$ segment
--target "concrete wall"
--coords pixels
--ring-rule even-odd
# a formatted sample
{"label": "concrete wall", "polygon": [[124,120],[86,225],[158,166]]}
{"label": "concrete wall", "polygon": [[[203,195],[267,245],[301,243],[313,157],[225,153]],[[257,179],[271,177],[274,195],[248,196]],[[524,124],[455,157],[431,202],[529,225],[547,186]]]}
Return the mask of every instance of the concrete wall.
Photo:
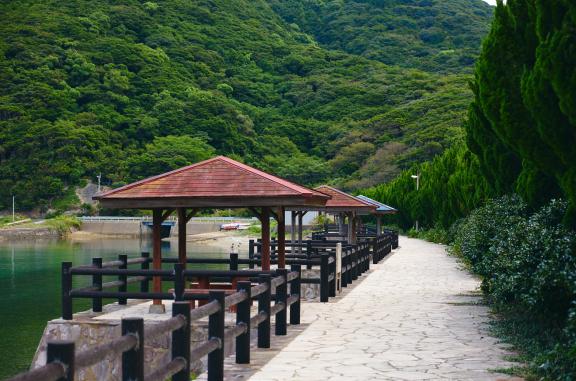
{"label": "concrete wall", "polygon": [[[146,235],[150,235],[152,231],[151,228],[142,225],[141,221],[83,221],[81,230],[92,233],[107,235],[135,236]],[[208,223],[192,222],[187,224],[187,234],[198,234],[219,231],[220,223]],[[175,224],[171,231],[171,236],[177,236],[177,228]]]}

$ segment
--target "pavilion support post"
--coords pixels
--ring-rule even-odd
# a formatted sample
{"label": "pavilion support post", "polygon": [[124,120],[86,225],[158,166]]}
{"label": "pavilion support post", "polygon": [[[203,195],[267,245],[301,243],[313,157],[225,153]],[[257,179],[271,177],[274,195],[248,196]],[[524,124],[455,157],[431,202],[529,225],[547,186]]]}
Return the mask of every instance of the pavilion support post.
{"label": "pavilion support post", "polygon": [[187,222],[186,215],[186,208],[178,208],[177,212],[178,214],[178,255],[179,263],[186,267],[186,262],[187,258],[186,249],[187,242],[186,241],[187,236],[186,229]]}
{"label": "pavilion support post", "polygon": [[349,244],[354,244],[355,242],[353,237],[354,235],[354,213],[352,212],[348,212],[350,213],[346,213],[348,219],[348,223],[347,240]]}
{"label": "pavilion support post", "polygon": [[285,211],[284,207],[281,207],[276,210],[275,217],[277,221],[277,234],[278,232],[277,245],[278,268],[283,269],[285,268],[285,233],[286,235],[285,226]]}
{"label": "pavilion support post", "polygon": [[[153,270],[160,270],[162,266],[161,261],[162,256],[161,249],[161,227],[163,214],[162,213],[162,209],[153,209],[153,230],[152,234],[153,246]],[[149,309],[149,313],[165,313],[165,307],[162,303],[163,300],[155,299]],[[153,276],[153,292],[158,293],[162,292],[162,281],[160,276]]]}
{"label": "pavilion support post", "polygon": [[298,214],[298,238],[299,250],[299,254],[302,254],[302,250],[303,250],[302,246],[303,238],[303,217],[306,212],[302,211],[301,210]]}
{"label": "pavilion support post", "polygon": [[262,270],[266,271],[270,271],[270,209],[266,207],[263,207],[260,215],[260,219],[262,228],[262,236],[261,255],[261,264]]}
{"label": "pavilion support post", "polygon": [[351,224],[350,223],[351,230],[350,237],[351,241],[349,241],[353,244],[356,244],[357,242],[357,233],[358,219],[355,213],[352,213],[350,218]]}
{"label": "pavilion support post", "polygon": [[337,217],[338,217],[338,221],[339,233],[340,235],[344,235],[344,223],[345,217],[343,213],[339,213]]}
{"label": "pavilion support post", "polygon": [[380,236],[382,233],[381,220],[381,216],[378,215],[376,218],[377,222],[376,233],[377,236]]}
{"label": "pavilion support post", "polygon": [[294,255],[296,254],[296,241],[295,243],[296,237],[296,218],[297,212],[295,211],[291,211],[291,245],[292,243],[291,250],[291,254]]}

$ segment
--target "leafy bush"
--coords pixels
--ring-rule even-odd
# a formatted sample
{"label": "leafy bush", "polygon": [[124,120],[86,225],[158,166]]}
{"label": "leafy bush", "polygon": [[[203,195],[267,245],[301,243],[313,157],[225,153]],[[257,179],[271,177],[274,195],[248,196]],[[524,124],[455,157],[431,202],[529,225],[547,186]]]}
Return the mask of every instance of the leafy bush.
{"label": "leafy bush", "polygon": [[470,214],[457,228],[453,249],[468,262],[472,270],[482,277],[482,289],[490,298],[498,310],[523,321],[524,326],[537,326],[539,330],[530,330],[530,335],[537,335],[535,339],[543,349],[532,357],[536,370],[549,379],[571,380],[576,378],[576,363],[574,355],[576,350],[576,233],[566,228],[561,221],[568,207],[567,201],[553,200],[531,215],[525,203],[517,196],[507,196],[490,202]]}
{"label": "leafy bush", "polygon": [[82,224],[78,217],[65,215],[61,215],[50,219],[46,220],[46,225],[52,229],[57,231],[61,235],[65,235],[69,233],[73,229],[79,229]]}

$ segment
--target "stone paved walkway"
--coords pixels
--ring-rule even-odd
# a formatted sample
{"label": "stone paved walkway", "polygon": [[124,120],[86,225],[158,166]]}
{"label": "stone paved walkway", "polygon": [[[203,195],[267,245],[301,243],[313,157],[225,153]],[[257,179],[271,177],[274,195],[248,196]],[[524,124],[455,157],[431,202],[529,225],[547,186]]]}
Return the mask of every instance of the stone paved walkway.
{"label": "stone paved walkway", "polygon": [[[477,292],[478,281],[461,269],[454,258],[447,255],[443,246],[402,237],[399,248],[384,261],[374,267],[350,291],[326,304],[304,304],[302,322],[307,325],[306,329],[285,343],[283,348],[274,350],[267,362],[256,371],[256,364],[252,364],[250,381],[267,381],[302,380],[312,381],[335,380],[494,380],[508,378],[492,370],[513,365],[503,359],[509,352],[487,333],[488,312]],[[264,356],[266,350],[255,350],[254,354],[265,351],[256,356]]]}

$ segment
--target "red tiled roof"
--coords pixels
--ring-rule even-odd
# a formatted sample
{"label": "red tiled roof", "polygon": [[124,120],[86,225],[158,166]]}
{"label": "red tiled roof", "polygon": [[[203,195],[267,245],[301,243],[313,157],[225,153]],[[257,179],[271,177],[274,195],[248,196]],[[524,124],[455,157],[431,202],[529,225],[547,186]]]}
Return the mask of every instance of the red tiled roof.
{"label": "red tiled roof", "polygon": [[134,200],[179,198],[178,199],[204,198],[236,198],[257,197],[261,199],[269,197],[288,197],[313,198],[321,200],[329,199],[324,194],[280,178],[223,156],[219,156],[214,158],[127,185],[94,197],[100,201],[129,199]]}
{"label": "red tiled roof", "polygon": [[326,185],[322,185],[314,189],[332,197],[326,203],[326,208],[343,208],[369,210],[374,210],[377,208],[375,206],[367,202],[361,200],[355,197],[344,192],[334,188]]}

